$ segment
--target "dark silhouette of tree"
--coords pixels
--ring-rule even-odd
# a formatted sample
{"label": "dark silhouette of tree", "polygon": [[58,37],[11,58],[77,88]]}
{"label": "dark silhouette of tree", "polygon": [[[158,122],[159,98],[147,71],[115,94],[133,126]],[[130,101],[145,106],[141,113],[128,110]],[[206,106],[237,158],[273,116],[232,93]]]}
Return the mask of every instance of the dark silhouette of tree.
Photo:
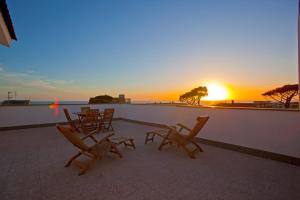
{"label": "dark silhouette of tree", "polygon": [[179,99],[182,102],[184,102],[188,104],[195,105],[200,105],[201,98],[206,96],[208,95],[208,91],[206,87],[205,86],[202,86],[195,88],[190,91],[185,93],[186,94],[181,95]]}
{"label": "dark silhouette of tree", "polygon": [[265,96],[269,97],[278,102],[282,104],[285,108],[289,108],[290,106],[290,104],[293,98],[297,97],[299,91],[298,88],[298,84],[294,84],[292,85],[285,85],[281,87],[268,91],[262,94],[264,96]]}

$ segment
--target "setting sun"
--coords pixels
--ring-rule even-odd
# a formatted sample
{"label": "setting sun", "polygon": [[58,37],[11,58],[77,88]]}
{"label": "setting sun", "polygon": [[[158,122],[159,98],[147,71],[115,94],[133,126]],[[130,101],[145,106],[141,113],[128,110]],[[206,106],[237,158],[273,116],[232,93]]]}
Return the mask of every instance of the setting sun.
{"label": "setting sun", "polygon": [[224,86],[219,84],[213,83],[209,83],[211,84],[207,84],[206,86],[208,90],[208,96],[204,97],[203,100],[224,100],[229,98],[229,93],[228,89]]}

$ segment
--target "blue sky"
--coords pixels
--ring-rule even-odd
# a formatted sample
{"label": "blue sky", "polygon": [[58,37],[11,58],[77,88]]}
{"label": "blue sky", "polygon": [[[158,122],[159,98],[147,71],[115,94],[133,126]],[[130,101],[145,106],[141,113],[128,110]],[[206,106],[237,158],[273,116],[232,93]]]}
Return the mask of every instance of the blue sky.
{"label": "blue sky", "polygon": [[[248,1],[238,0],[196,0],[178,1],[174,0],[134,1],[109,0],[105,1],[90,1],[72,0],[50,1],[42,0],[28,1],[7,0],[18,41],[12,43],[11,49],[0,45],[0,99],[5,99],[8,90],[17,91],[19,98],[30,98],[34,100],[47,100],[56,97],[63,100],[87,100],[91,96],[107,93],[114,96],[123,93],[137,100],[177,99],[179,94],[196,86],[211,82],[217,82],[234,88],[239,91],[256,91],[258,96],[248,98],[259,98],[261,91],[286,84],[297,82],[297,0],[252,0]],[[245,99],[247,94],[237,95],[236,99]]]}

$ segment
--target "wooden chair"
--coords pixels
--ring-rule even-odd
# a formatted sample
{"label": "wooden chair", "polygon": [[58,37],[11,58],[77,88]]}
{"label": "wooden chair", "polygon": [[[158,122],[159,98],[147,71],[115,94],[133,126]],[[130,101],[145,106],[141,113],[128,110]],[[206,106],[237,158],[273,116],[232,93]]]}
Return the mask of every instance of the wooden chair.
{"label": "wooden chair", "polygon": [[90,107],[81,107],[80,110],[81,108],[81,113],[85,113],[90,110]]}
{"label": "wooden chair", "polygon": [[[122,154],[118,150],[116,145],[110,141],[110,137],[114,134],[101,135],[103,136],[100,141],[99,139],[98,141],[94,138],[92,134],[86,136],[82,138],[78,137],[76,132],[71,128],[69,127],[65,127],[58,125],[56,125],[57,128],[65,137],[70,142],[76,147],[79,149],[79,152],[75,155],[66,163],[65,167],[68,167],[73,163],[78,167],[81,169],[79,174],[77,175],[81,175],[85,173],[89,168],[97,159],[101,159],[107,152],[111,152],[116,154],[121,158],[122,158]],[[84,164],[79,161],[75,159],[82,155],[83,155],[89,158],[91,159],[85,164]],[[92,138],[95,143],[94,145],[90,146],[86,145],[83,141],[88,138]]]}
{"label": "wooden chair", "polygon": [[70,116],[69,112],[67,108],[64,108],[63,110],[66,117],[68,121],[68,123],[70,126],[71,127],[78,132],[80,132],[80,121],[78,119],[72,120]]}
{"label": "wooden chair", "polygon": [[114,130],[112,126],[113,115],[114,113],[114,108],[108,108],[104,109],[104,111],[102,119],[102,126],[105,131],[112,131]]}
{"label": "wooden chair", "polygon": [[88,107],[81,107],[80,110],[80,114],[78,114],[78,116],[81,123],[84,119],[85,117],[85,114],[92,108]]}
{"label": "wooden chair", "polygon": [[100,113],[98,109],[90,109],[88,110],[87,110],[85,115],[80,121],[82,129],[84,133],[88,134],[92,132],[97,133],[95,132],[100,132],[102,127],[101,128],[102,120],[100,117]]}
{"label": "wooden chair", "polygon": [[[155,131],[148,132],[146,135],[145,144],[149,141],[153,142],[155,135],[157,135],[163,138],[158,150],[162,150],[163,147],[168,144],[175,145],[179,148],[183,148],[190,157],[194,159],[197,152],[203,152],[203,150],[202,149],[194,139],[195,137],[205,125],[209,118],[208,116],[205,117],[199,117],[197,118],[197,122],[193,128],[194,129],[189,129],[189,128],[181,124],[177,124],[177,128],[176,126],[169,126],[165,129],[163,129]],[[186,130],[188,134],[185,134],[181,131]],[[192,150],[189,146],[193,146]]]}

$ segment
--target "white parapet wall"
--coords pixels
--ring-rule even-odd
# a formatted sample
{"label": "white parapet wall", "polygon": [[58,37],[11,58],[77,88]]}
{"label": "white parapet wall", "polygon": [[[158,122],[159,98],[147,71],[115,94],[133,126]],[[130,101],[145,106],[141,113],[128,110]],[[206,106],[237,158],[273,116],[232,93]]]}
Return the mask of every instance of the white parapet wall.
{"label": "white parapet wall", "polygon": [[[114,107],[116,111],[115,116],[129,119],[162,124],[173,125],[179,122],[185,124],[191,128],[194,124],[197,116],[209,116],[210,118],[207,124],[197,137],[253,148],[300,158],[300,112],[290,111],[255,110],[243,109],[205,108],[180,107],[172,106],[144,105],[125,105],[94,105],[91,107],[103,109],[106,107]],[[0,127],[36,124],[52,123],[57,122],[66,121],[61,108],[65,107],[69,109],[71,113],[79,111],[80,106],[76,105],[74,106],[60,106],[58,114],[55,114],[55,110],[51,109],[47,106],[31,106],[9,107],[0,107]],[[72,117],[75,118],[74,114]]]}
{"label": "white parapet wall", "polygon": [[122,117],[140,120],[148,122],[159,123],[171,125],[179,122],[185,124],[191,128],[194,124],[197,116],[209,116],[210,118],[203,130],[199,133],[198,137],[247,147],[293,156],[300,158],[300,112],[290,111],[254,110],[244,109],[205,108],[178,107],[168,106],[150,106],[131,106],[121,112]]}
{"label": "white parapet wall", "polygon": [[115,111],[114,117],[120,117],[119,114],[120,109],[117,109],[119,105],[60,105],[57,109],[51,108],[47,105],[42,105],[40,106],[0,106],[0,127],[19,126],[26,125],[51,123],[62,122],[66,121],[65,114],[64,116],[63,108],[68,108],[70,115],[75,119],[77,116],[73,112],[79,112],[81,107],[85,106],[89,106],[93,108],[98,108],[102,110],[107,107],[112,107],[116,108]]}

